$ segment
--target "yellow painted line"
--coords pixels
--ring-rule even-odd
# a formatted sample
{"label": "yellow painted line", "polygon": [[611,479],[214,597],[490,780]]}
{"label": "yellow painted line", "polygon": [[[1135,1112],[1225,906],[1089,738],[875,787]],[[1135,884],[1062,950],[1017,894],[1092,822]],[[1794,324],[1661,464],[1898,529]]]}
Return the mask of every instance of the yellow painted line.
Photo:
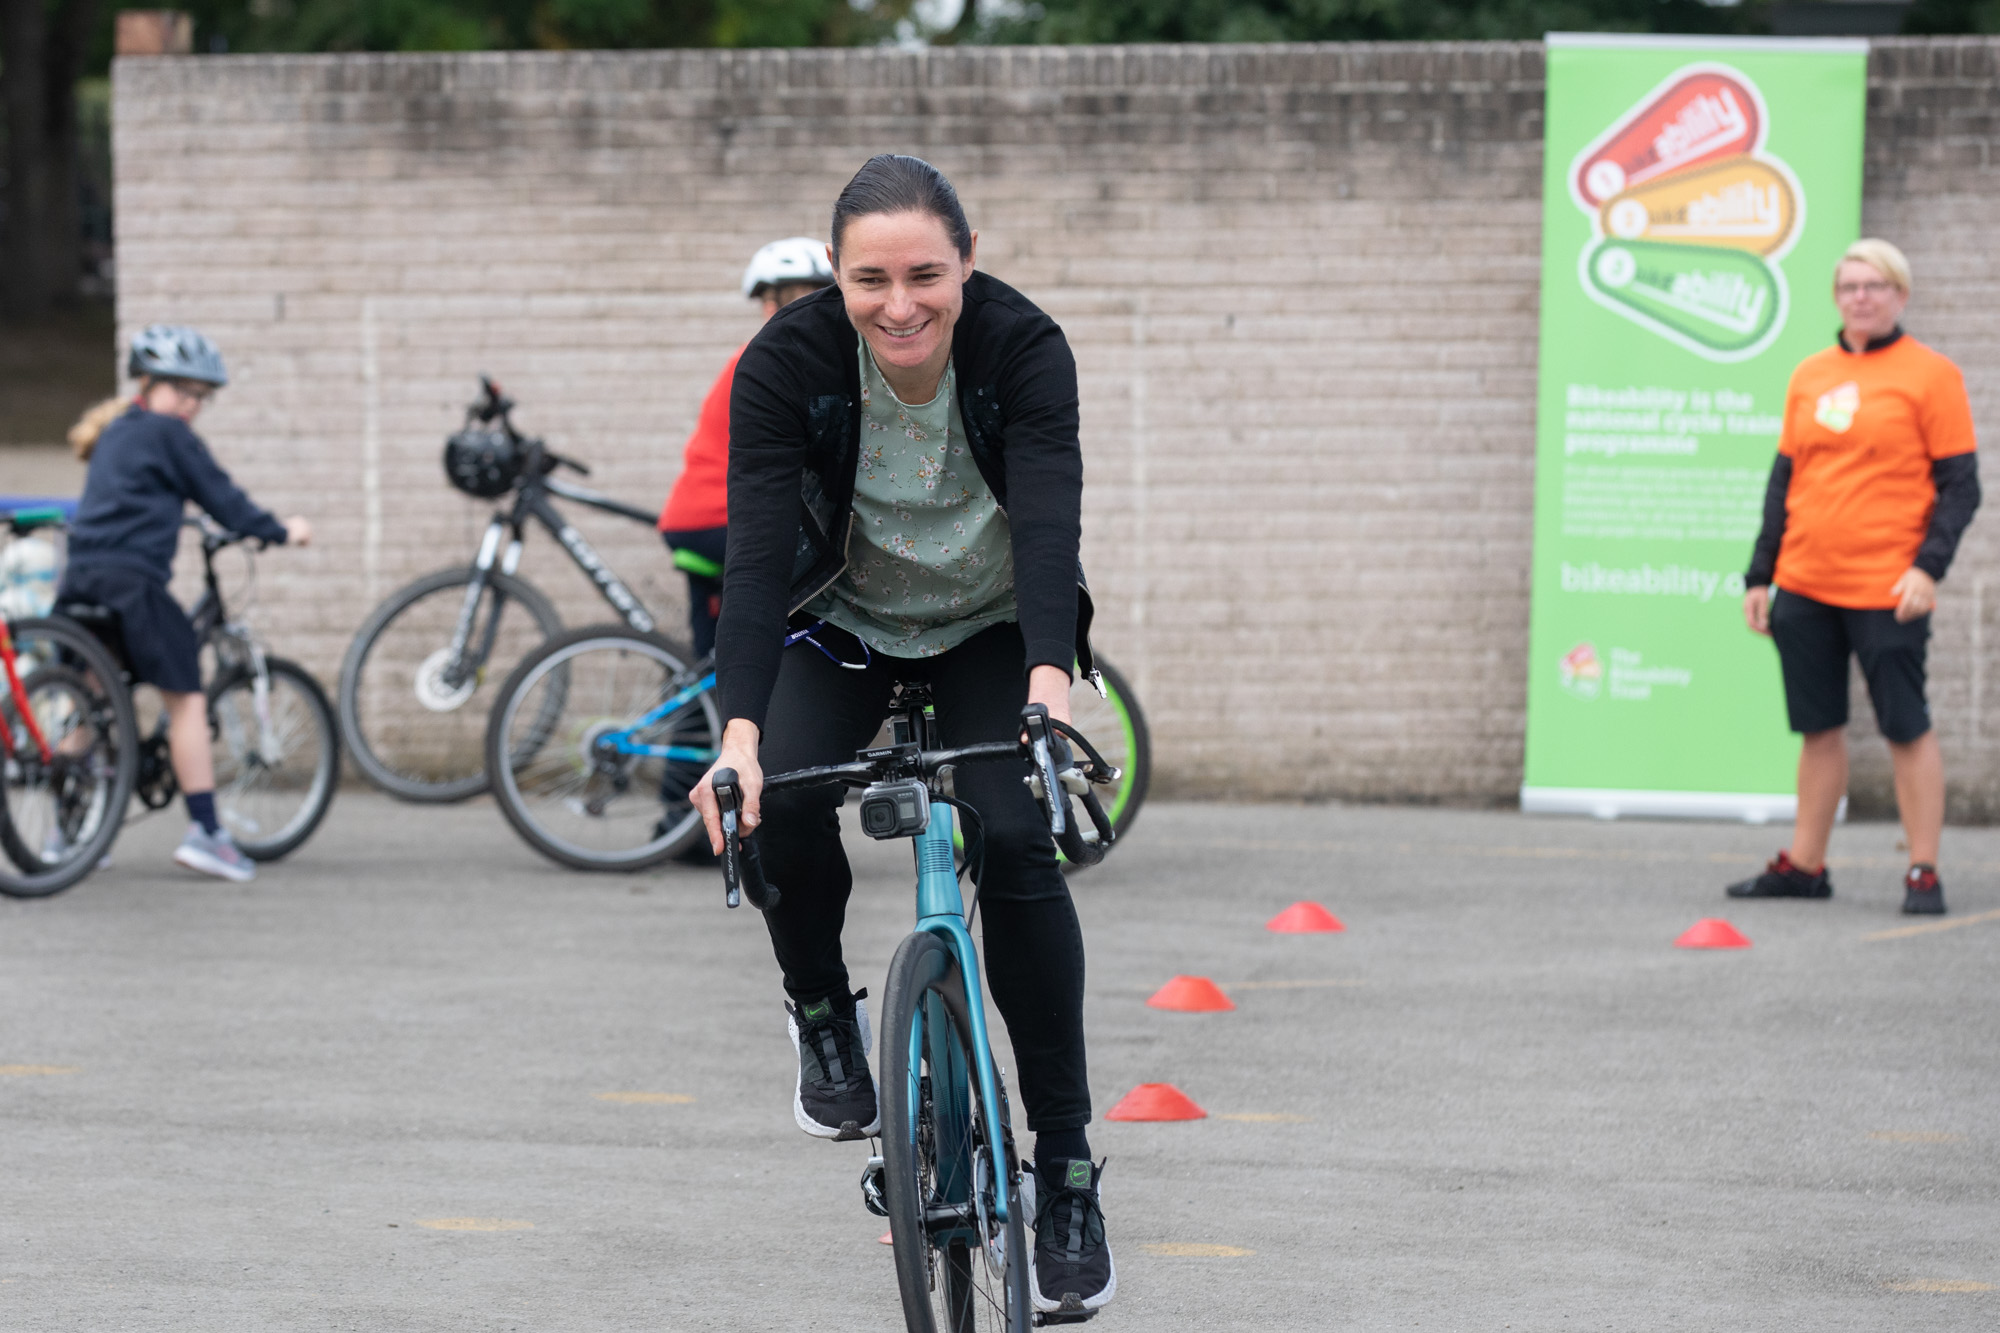
{"label": "yellow painted line", "polygon": [[1365,985],[1364,981],[1356,979],[1298,979],[1294,980],[1233,981],[1216,983],[1226,990],[1264,990],[1309,989],[1341,987],[1355,987]]}
{"label": "yellow painted line", "polygon": [[696,1099],[690,1095],[674,1093],[633,1091],[613,1091],[593,1094],[597,1099],[610,1102],[630,1104],[692,1104]]}
{"label": "yellow painted line", "polygon": [[1974,915],[1901,927],[1870,934],[1862,937],[1868,942],[1892,940],[1939,932],[1992,921],[2000,921],[2000,908]]}
{"label": "yellow painted line", "polygon": [[1247,1257],[1254,1254],[1253,1250],[1227,1245],[1177,1242],[1143,1244],[1141,1248],[1147,1253],[1169,1257],[1200,1258],[1224,1258]]}
{"label": "yellow painted line", "polygon": [[1873,1140],[1902,1143],[1937,1144],[1963,1142],[1966,1136],[1957,1133],[1930,1131],[1877,1130],[1869,1133],[1868,1137]]}
{"label": "yellow painted line", "polygon": [[1969,1280],[1915,1279],[1916,1280],[1884,1282],[1883,1286],[1886,1290],[1901,1292],[1939,1293],[1974,1293],[1994,1290],[1993,1284]]}
{"label": "yellow painted line", "polygon": [[36,1064],[9,1064],[0,1066],[0,1076],[18,1076],[22,1077],[64,1075],[79,1072],[80,1067]]}
{"label": "yellow painted line", "polygon": [[[1148,845],[1174,849],[1242,851],[1284,851],[1318,853],[1392,853],[1402,855],[1451,856],[1490,859],[1537,859],[1679,864],[1764,865],[1769,857],[1745,852],[1693,852],[1657,849],[1588,848],[1556,845],[1504,845],[1389,843],[1336,840],[1270,840],[1241,838],[1177,839],[1150,839]],[[1904,857],[1836,856],[1827,858],[1830,867],[1843,870],[1906,869],[1908,862]],[[2000,861],[1952,863],[1963,870],[2000,874]]]}
{"label": "yellow painted line", "polygon": [[1300,1124],[1311,1123],[1308,1117],[1289,1113],[1244,1112],[1219,1114],[1216,1118],[1223,1120],[1244,1123],[1275,1124]]}
{"label": "yellow painted line", "polygon": [[457,1218],[418,1219],[417,1226],[432,1230],[470,1232],[492,1232],[523,1231],[533,1229],[533,1223],[524,1220],[497,1218],[457,1217]]}

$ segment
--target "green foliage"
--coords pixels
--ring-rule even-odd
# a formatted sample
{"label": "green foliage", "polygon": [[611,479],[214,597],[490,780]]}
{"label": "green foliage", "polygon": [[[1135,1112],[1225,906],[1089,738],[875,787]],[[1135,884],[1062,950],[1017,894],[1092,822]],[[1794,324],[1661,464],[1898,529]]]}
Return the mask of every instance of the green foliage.
{"label": "green foliage", "polygon": [[1037,0],[1017,17],[982,24],[982,40],[1009,42],[1255,42],[1350,40],[1532,39],[1549,31],[1768,32],[1763,7],[1753,4],[1718,9],[1692,0]]}

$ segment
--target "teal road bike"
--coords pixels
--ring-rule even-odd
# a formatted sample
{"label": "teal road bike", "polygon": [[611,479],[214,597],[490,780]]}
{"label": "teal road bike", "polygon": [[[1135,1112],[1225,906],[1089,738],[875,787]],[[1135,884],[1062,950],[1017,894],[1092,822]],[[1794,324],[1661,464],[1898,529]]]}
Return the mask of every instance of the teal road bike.
{"label": "teal road bike", "polygon": [[[1076,729],[1051,719],[1040,704],[1023,710],[1024,741],[940,749],[927,689],[904,684],[896,698],[889,745],[860,751],[853,762],[767,777],[764,791],[831,785],[860,789],[860,824],[869,837],[915,841],[917,928],[900,944],[890,963],[880,1022],[880,1154],[871,1158],[860,1182],[866,1208],[888,1218],[907,1333],[1020,1333],[1037,1324],[1080,1322],[1090,1314],[1080,1307],[1037,1315],[1032,1307],[1023,1165],[1015,1146],[1005,1087],[992,1054],[972,925],[977,909],[977,889],[968,904],[958,881],[960,860],[976,873],[981,854],[977,814],[952,796],[952,771],[966,764],[1028,760],[1028,783],[1040,802],[1056,844],[1074,865],[1094,864],[1111,848],[1117,833],[1095,793],[1114,788],[1121,776]],[[713,776],[724,832],[723,872],[728,907],[747,899],[762,910],[777,905],[782,889],[765,881],[754,840],[740,831],[741,793],[737,773],[725,767]],[[965,857],[955,857],[956,815],[965,814]]]}
{"label": "teal road bike", "polygon": [[[484,780],[508,822],[530,846],[562,865],[581,870],[632,871],[684,854],[704,855],[702,822],[687,796],[715,759],[721,728],[711,662],[687,665],[673,641],[623,625],[608,624],[560,632],[526,654],[501,686],[487,719]],[[1076,728],[1102,740],[1102,752],[1121,775],[1104,793],[1103,804],[1117,833],[1128,831],[1145,798],[1150,772],[1150,735],[1135,692],[1121,672],[1098,657],[1099,681],[1078,680],[1070,696]],[[788,651],[822,651],[808,630],[788,636]],[[1086,863],[1065,857],[1072,870]]]}

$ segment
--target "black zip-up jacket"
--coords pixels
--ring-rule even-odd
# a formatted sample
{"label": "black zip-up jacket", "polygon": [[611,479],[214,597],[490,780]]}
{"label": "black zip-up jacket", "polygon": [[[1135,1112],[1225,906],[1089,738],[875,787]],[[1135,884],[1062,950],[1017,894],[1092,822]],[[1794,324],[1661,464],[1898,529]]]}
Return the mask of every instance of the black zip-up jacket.
{"label": "black zip-up jacket", "polygon": [[83,495],[68,534],[68,561],[71,566],[114,565],[142,572],[163,583],[169,581],[186,502],[193,501],[229,531],[283,544],[288,536],[282,524],[237,487],[186,422],[134,406],[106,426],[91,453]]}
{"label": "black zip-up jacket", "polygon": [[[789,618],[833,582],[846,567],[861,420],[858,337],[835,286],[777,311],[744,350],[731,389],[728,481],[729,547],[715,657],[724,719],[746,718],[762,729]],[[966,283],[952,344],[959,403],[973,460],[1009,519],[1018,619],[1026,647],[1026,666],[1092,667],[1086,638],[1092,608],[1078,561],[1082,473],[1075,360],[1058,325],[1019,293],[977,271]]]}

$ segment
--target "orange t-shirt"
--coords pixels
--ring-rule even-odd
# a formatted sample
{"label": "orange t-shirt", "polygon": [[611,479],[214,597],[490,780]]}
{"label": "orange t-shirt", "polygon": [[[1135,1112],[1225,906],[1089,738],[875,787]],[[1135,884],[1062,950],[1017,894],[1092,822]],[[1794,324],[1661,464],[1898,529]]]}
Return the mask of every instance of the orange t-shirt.
{"label": "orange t-shirt", "polygon": [[1778,450],[1795,460],[1787,498],[1787,519],[1774,580],[1781,589],[1848,609],[1894,609],[1898,600],[1890,588],[1912,565],[1925,536],[1935,501],[1931,462],[1976,448],[1970,406],[1960,370],[1947,358],[1905,334],[1887,347],[1856,355],[1839,344],[1803,360],[1791,378]]}
{"label": "orange t-shirt", "polygon": [[677,479],[664,506],[658,525],[660,531],[690,531],[722,527],[727,525],[726,485],[729,436],[729,405],[734,370],[741,353],[740,347],[720,372],[703,403],[695,429],[685,447],[682,473]]}

